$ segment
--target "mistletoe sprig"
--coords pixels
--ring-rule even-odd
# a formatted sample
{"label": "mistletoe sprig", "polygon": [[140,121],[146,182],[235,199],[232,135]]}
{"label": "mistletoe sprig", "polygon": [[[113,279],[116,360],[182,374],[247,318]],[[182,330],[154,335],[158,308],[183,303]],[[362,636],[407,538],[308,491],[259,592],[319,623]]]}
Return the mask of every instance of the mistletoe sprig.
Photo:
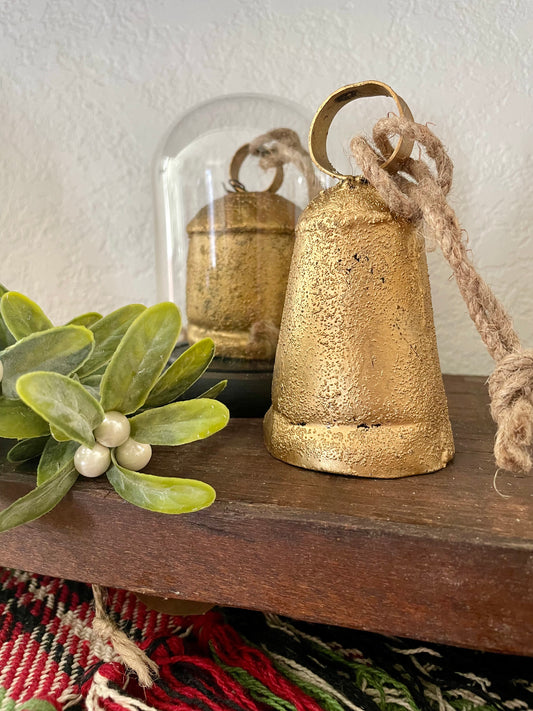
{"label": "mistletoe sprig", "polygon": [[225,387],[226,381],[222,381],[195,400],[180,399],[188,389],[206,370],[214,356],[214,343],[208,337],[191,346],[166,368],[181,329],[181,314],[173,303],[161,303],[149,308],[139,304],[125,306],[104,317],[94,312],[81,315],[63,326],[54,327],[40,307],[23,295],[0,286],[0,437],[18,440],[7,455],[9,461],[16,463],[40,457],[37,469],[37,487],[0,513],[0,533],[38,518],[56,506],[74,484],[80,474],[91,478],[105,474],[117,493],[132,504],[154,511],[171,514],[193,512],[210,505],[215,500],[215,491],[208,484],[196,480],[156,476],[140,472],[150,461],[153,445],[178,446],[208,437],[223,428],[230,418],[227,408],[215,399]]}

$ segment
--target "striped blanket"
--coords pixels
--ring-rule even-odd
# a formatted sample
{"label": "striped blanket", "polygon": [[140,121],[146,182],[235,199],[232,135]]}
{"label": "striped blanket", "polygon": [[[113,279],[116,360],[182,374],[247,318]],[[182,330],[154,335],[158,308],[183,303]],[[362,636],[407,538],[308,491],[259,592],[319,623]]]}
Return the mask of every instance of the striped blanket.
{"label": "striped blanket", "polygon": [[148,610],[131,592],[110,589],[108,604],[111,617],[159,666],[160,676],[150,689],[141,689],[133,676],[128,676],[110,646],[94,635],[92,595],[89,585],[0,568],[0,711],[42,711],[87,709],[91,711],[300,711],[471,711],[533,711],[533,660],[458,649],[371,634],[329,626],[309,624],[262,613],[222,608],[198,617],[174,617]]}

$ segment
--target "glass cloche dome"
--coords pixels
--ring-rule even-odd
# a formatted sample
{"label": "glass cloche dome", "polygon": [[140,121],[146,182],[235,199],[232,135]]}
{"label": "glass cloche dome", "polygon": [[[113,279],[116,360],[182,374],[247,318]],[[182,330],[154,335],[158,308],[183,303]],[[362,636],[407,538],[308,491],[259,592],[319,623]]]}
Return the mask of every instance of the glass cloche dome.
{"label": "glass cloche dome", "polygon": [[165,135],[155,157],[154,174],[157,225],[156,254],[158,299],[175,301],[180,308],[183,320],[182,347],[210,337],[215,343],[215,358],[210,368],[197,385],[199,394],[221,379],[228,379],[228,386],[219,399],[226,401],[233,415],[261,416],[269,407],[271,378],[297,219],[301,211],[322,186],[306,151],[311,115],[292,102],[276,97],[251,94],[239,94],[219,97],[195,107],[182,116]]}

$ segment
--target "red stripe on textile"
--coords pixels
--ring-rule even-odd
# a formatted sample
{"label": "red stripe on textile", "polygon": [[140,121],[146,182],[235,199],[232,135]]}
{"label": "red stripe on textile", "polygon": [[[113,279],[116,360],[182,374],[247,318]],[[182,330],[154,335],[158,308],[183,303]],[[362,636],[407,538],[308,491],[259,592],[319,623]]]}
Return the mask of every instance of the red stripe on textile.
{"label": "red stripe on textile", "polygon": [[61,617],[56,614],[50,622],[48,626],[48,631],[55,636],[56,635],[59,628],[62,624],[62,617]]}
{"label": "red stripe on textile", "polygon": [[[39,655],[40,647],[39,643],[31,638],[31,635],[26,633],[23,636],[25,643],[18,648],[10,661],[12,662],[10,672],[7,677],[7,686],[10,696],[15,699],[26,698],[23,693],[27,684],[27,678]],[[44,661],[41,657],[39,661],[41,673],[44,668]]]}
{"label": "red stripe on textile", "polygon": [[14,617],[13,613],[10,608],[9,610],[4,610],[3,615],[3,621],[2,626],[0,630],[0,643],[8,642],[12,638],[15,633],[15,629],[9,632],[13,624]]}
{"label": "red stripe on textile", "polygon": [[160,676],[170,687],[182,693],[185,687],[175,679],[171,668],[171,664],[187,664],[207,672],[212,677],[212,685],[202,678],[202,683],[215,695],[229,700],[251,711],[260,711],[260,708],[235,679],[229,674],[223,670],[213,661],[205,658],[183,655],[169,658],[169,663],[165,665],[165,660],[161,658]]}
{"label": "red stripe on textile", "polygon": [[123,619],[130,621],[133,619],[133,613],[135,609],[137,600],[133,594],[126,595],[126,591],[115,591],[116,599],[112,607],[113,611]]}
{"label": "red stripe on textile", "polygon": [[16,623],[11,640],[6,644],[0,659],[0,668],[3,674],[3,686],[9,689],[13,683],[14,677],[20,663],[25,650],[26,644],[28,644],[31,634],[23,632],[22,623]]}
{"label": "red stripe on textile", "polygon": [[17,600],[17,604],[27,606],[26,598],[31,599],[32,595],[26,592],[28,581],[19,578],[16,583],[14,593]]}
{"label": "red stripe on textile", "polygon": [[[54,638],[54,642],[49,653],[54,654],[54,647],[61,645],[66,650],[68,637],[71,632],[71,627],[64,623],[62,615],[57,614],[50,626],[50,632],[53,632]],[[57,607],[63,607],[64,611],[68,611],[66,603],[70,597],[66,590],[67,586],[65,585],[58,590],[58,601],[62,604]],[[51,694],[51,687],[57,682],[53,675],[49,675],[42,688],[42,693],[46,695]]]}
{"label": "red stripe on textile", "polygon": [[43,601],[40,599],[35,599],[34,597],[34,601],[29,610],[31,615],[38,620],[42,619],[43,607]]}
{"label": "red stripe on textile", "polygon": [[152,639],[154,635],[155,628],[158,621],[158,613],[152,610],[148,613],[148,618],[146,623],[145,632],[145,639]]}
{"label": "red stripe on textile", "polygon": [[107,711],[131,711],[131,705],[124,706],[117,702],[111,699],[107,698],[102,700],[102,707]]}
{"label": "red stripe on textile", "polygon": [[61,678],[61,688],[66,688],[69,683],[69,677],[59,671],[59,665],[55,661],[50,659],[50,656],[40,645],[38,650],[26,671],[23,678],[24,684],[19,697],[13,697],[23,701],[27,701],[34,697],[42,698],[39,692],[43,679],[43,675],[46,669],[48,679],[53,679],[56,685]]}
{"label": "red stripe on textile", "polygon": [[268,657],[260,650],[246,646],[236,631],[226,624],[212,628],[212,642],[218,657],[227,665],[241,668],[248,672],[278,696],[292,703],[298,711],[322,711],[320,705],[294,684],[283,677],[275,668]]}
{"label": "red stripe on textile", "polygon": [[14,577],[14,572],[7,568],[0,568],[0,586],[5,586],[8,582],[7,588],[11,587]]}
{"label": "red stripe on textile", "polygon": [[167,615],[161,614],[156,611],[148,609],[136,596],[133,592],[109,588],[107,605],[109,610],[119,616],[121,620],[133,623],[136,628],[141,629],[146,625],[149,627],[144,636],[150,638],[166,636],[174,633],[176,627],[181,626],[181,622],[188,618],[175,617]]}
{"label": "red stripe on textile", "polygon": [[231,675],[220,668],[214,661],[203,658],[196,658],[196,666],[210,672],[214,680],[225,696],[233,697],[236,702],[249,708],[259,711],[259,708],[239,683],[235,681]]}
{"label": "red stripe on textile", "polygon": [[[41,679],[40,693],[46,696],[50,695],[50,690],[52,686],[57,680],[57,673],[59,669],[59,665],[56,662],[48,668],[48,674],[45,680]],[[65,686],[69,685],[68,684],[68,678],[65,673]],[[53,674],[54,670],[56,670],[56,674]]]}
{"label": "red stripe on textile", "polygon": [[22,623],[18,622],[14,625],[10,636],[7,635],[13,624],[13,615],[10,613],[5,616],[5,621],[0,634],[0,641],[2,645],[0,649],[0,674],[5,673],[5,671],[11,658],[13,648],[20,634],[22,634]]}
{"label": "red stripe on textile", "polygon": [[[41,608],[42,611],[41,614],[40,624],[47,626],[50,622],[54,614],[55,606],[54,602],[55,596],[53,597],[51,591],[48,589],[46,592],[46,596],[43,601]],[[50,602],[52,602],[52,606],[50,606]]]}

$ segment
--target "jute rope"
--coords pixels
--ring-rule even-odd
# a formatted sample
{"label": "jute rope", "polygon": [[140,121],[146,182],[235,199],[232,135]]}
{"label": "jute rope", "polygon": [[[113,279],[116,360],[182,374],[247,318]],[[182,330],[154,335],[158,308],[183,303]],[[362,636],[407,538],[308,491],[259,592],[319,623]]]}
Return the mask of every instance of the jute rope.
{"label": "jute rope", "polygon": [[98,585],[92,585],[95,607],[95,614],[93,622],[93,630],[104,640],[109,641],[124,665],[136,674],[141,687],[151,687],[155,678],[157,678],[159,671],[158,665],[152,660],[122,631],[117,627],[107,614],[104,600],[105,588]]}
{"label": "jute rope", "polygon": [[322,188],[318,179],[312,162],[308,153],[302,146],[297,133],[291,129],[279,128],[270,131],[254,139],[249,145],[249,154],[259,157],[259,165],[265,170],[292,163],[306,179],[309,200],[313,199]]}
{"label": "jute rope", "polygon": [[[366,179],[374,186],[393,212],[407,220],[423,221],[436,240],[452,269],[460,291],[473,321],[496,366],[488,381],[492,416],[497,425],[494,453],[498,467],[515,472],[526,472],[532,468],[531,447],[533,440],[533,351],[522,348],[509,316],[489,287],[476,271],[469,258],[461,229],[456,216],[446,199],[452,183],[453,165],[442,144],[427,126],[396,116],[390,116],[377,121],[373,132],[374,148],[362,135],[352,139],[351,150]],[[401,173],[389,174],[379,166],[392,152],[390,137],[395,135],[410,138],[424,147],[428,156],[435,164],[434,173],[422,159],[409,158],[402,164]]]}
{"label": "jute rope", "polygon": [[[260,166],[264,171],[288,164],[293,164],[303,176],[306,182],[309,201],[313,199],[322,188],[317,176],[309,154],[302,146],[297,133],[290,129],[279,127],[257,137],[249,144],[249,154],[258,157]],[[274,359],[279,335],[279,328],[273,324],[261,320],[253,324],[250,333],[250,340],[245,352],[249,358]]]}

